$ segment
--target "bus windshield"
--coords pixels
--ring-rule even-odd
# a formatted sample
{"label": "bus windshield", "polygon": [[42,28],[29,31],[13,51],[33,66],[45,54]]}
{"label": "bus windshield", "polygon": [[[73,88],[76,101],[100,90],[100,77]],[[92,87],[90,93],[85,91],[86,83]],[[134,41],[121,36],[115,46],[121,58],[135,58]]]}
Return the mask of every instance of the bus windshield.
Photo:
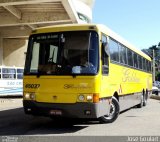
{"label": "bus windshield", "polygon": [[92,31],[74,31],[72,32],[67,32],[51,33],[32,35],[29,40],[29,46],[28,48],[26,61],[25,68],[25,74],[53,75],[70,75],[74,74],[81,75],[85,74],[92,75],[96,74],[98,71],[98,35],[96,32]]}

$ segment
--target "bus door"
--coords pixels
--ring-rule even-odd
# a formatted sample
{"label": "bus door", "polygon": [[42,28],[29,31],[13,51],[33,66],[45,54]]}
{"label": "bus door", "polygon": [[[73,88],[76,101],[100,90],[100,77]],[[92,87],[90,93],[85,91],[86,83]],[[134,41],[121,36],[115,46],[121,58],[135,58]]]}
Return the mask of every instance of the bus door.
{"label": "bus door", "polygon": [[109,53],[107,41],[107,36],[103,35],[102,36],[102,43],[101,47],[102,53],[101,51],[102,57],[102,80],[101,91],[102,97],[106,98],[110,93],[109,88],[110,88],[109,83],[110,82],[109,78],[108,74],[109,76]]}

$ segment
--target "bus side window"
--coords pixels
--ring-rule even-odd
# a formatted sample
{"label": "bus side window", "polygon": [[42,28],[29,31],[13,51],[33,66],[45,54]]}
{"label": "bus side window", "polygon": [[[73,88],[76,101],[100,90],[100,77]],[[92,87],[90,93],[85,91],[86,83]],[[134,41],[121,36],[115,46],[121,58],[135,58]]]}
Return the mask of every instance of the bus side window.
{"label": "bus side window", "polygon": [[102,38],[102,73],[104,74],[108,74],[109,72],[109,54],[107,44],[107,37],[103,35]]}

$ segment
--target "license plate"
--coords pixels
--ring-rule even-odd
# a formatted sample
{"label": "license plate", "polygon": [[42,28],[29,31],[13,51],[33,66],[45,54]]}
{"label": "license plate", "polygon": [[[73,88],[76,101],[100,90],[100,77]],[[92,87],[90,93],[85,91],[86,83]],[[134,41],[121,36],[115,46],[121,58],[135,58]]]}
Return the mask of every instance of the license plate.
{"label": "license plate", "polygon": [[50,113],[52,115],[56,115],[61,116],[62,115],[62,111],[60,110],[51,110]]}

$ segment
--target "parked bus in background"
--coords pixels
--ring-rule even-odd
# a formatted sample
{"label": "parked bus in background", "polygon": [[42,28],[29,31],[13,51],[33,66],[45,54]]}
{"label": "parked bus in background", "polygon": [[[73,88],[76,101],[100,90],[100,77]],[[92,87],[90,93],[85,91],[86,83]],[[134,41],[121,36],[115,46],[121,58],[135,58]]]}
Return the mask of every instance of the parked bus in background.
{"label": "parked bus in background", "polygon": [[151,60],[149,56],[137,49],[115,33],[103,25],[85,24],[87,25],[65,25],[41,28],[34,31],[30,37],[27,52],[24,73],[24,81],[23,104],[25,113],[35,115],[49,116],[53,118],[59,117],[72,118],[97,118],[103,123],[109,123],[115,121],[119,114],[119,112],[137,105],[139,107],[146,106],[148,95],[151,91],[152,85]]}
{"label": "parked bus in background", "polygon": [[16,67],[4,66],[0,66],[0,97],[9,96],[23,96],[23,90],[22,92],[23,86],[23,73],[24,69],[21,67]]}

